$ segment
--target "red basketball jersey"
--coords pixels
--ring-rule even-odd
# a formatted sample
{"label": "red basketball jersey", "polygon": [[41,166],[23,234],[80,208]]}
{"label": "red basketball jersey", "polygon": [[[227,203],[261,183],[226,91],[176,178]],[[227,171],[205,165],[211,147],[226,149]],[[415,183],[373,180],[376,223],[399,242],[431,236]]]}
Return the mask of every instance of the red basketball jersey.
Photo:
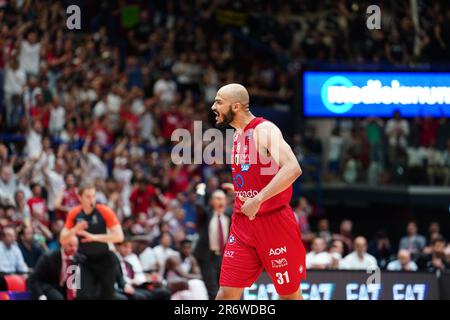
{"label": "red basketball jersey", "polygon": [[[279,170],[278,164],[268,155],[260,154],[257,150],[253,135],[255,127],[267,120],[261,117],[256,117],[248,123],[244,129],[242,134],[234,133],[232,153],[232,170],[233,182],[235,190],[235,197],[234,212],[242,215],[241,208],[243,202],[238,198],[241,196],[251,198],[257,195],[273,178]],[[288,188],[262,203],[258,215],[270,213],[278,210],[289,205],[292,194],[292,185]]]}

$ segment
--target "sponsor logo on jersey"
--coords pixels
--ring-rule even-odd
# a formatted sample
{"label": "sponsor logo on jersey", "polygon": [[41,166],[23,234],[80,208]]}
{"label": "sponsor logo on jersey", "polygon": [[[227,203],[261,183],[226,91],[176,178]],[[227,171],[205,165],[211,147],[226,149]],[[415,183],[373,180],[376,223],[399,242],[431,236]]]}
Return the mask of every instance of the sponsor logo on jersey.
{"label": "sponsor logo on jersey", "polygon": [[230,245],[231,244],[235,243],[235,237],[232,235],[230,235],[229,240]]}
{"label": "sponsor logo on jersey", "polygon": [[278,255],[282,254],[287,252],[287,250],[286,246],[283,246],[283,247],[272,249],[274,248],[270,248],[269,255],[269,256]]}
{"label": "sponsor logo on jersey", "polygon": [[244,186],[244,181],[245,183],[243,176],[241,174],[237,174],[237,176],[236,174],[234,178],[233,176],[233,181],[236,187],[237,188],[242,189]]}
{"label": "sponsor logo on jersey", "polygon": [[234,254],[234,251],[226,250],[224,253],[224,257],[233,258]]}
{"label": "sponsor logo on jersey", "polygon": [[271,260],[272,266],[272,268],[279,268],[284,267],[288,265],[287,259],[285,258],[280,258],[282,259],[277,259]]}
{"label": "sponsor logo on jersey", "polygon": [[245,198],[252,198],[258,195],[259,191],[251,189],[252,190],[244,191],[235,191],[235,197],[239,197],[241,196]]}
{"label": "sponsor logo on jersey", "polygon": [[250,168],[250,164],[241,164],[241,168],[242,172],[248,172]]}

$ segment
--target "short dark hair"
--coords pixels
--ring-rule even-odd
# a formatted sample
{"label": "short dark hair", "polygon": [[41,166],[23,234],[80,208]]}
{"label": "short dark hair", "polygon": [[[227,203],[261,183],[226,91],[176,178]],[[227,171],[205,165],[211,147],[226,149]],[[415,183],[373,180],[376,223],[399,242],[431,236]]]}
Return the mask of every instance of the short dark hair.
{"label": "short dark hair", "polygon": [[173,240],[172,237],[171,233],[167,231],[164,231],[163,233],[162,231],[159,237],[159,241],[160,240],[166,235],[167,235],[169,236],[171,240]]}
{"label": "short dark hair", "polygon": [[130,243],[132,240],[130,236],[126,235],[123,240],[123,241],[116,243],[116,246],[120,246],[126,244],[126,243]]}
{"label": "short dark hair", "polygon": [[90,189],[95,189],[95,184],[91,181],[85,181],[81,183],[78,188],[78,194],[81,196],[84,192],[85,190]]}
{"label": "short dark hair", "polygon": [[21,238],[25,232],[26,229],[30,227],[31,227],[31,226],[23,224],[17,228],[16,231],[18,238],[21,239]]}
{"label": "short dark hair", "polygon": [[42,188],[40,184],[35,182],[30,184],[30,189],[32,190],[37,186],[41,187]]}
{"label": "short dark hair", "polygon": [[431,245],[435,245],[436,243],[441,242],[446,243],[445,237],[444,239],[442,236],[438,236],[431,241]]}
{"label": "short dark hair", "polygon": [[192,241],[188,239],[185,239],[180,242],[180,247],[181,247],[187,244],[192,245]]}

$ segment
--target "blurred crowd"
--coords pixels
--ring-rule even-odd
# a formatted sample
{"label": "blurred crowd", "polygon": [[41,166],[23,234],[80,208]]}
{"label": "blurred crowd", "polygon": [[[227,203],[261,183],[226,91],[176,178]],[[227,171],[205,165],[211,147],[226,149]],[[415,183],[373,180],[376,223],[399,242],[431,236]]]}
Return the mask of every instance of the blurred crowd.
{"label": "blurred crowd", "polygon": [[[149,281],[169,287],[174,300],[215,295],[222,248],[215,238],[228,236],[226,227],[222,233],[214,226],[218,220],[227,225],[233,200],[231,173],[226,165],[174,165],[170,158],[172,132],[179,127],[193,131],[193,120],[201,120],[205,131],[211,126],[210,105],[220,84],[234,82],[246,83],[254,104],[291,107],[294,103],[294,73],[287,68],[290,62],[314,60],[403,64],[413,61],[438,61],[447,56],[450,46],[448,26],[449,12],[440,0],[423,9],[420,49],[414,52],[412,20],[407,14],[409,1],[393,1],[383,6],[383,29],[366,36],[367,28],[361,26],[363,4],[357,5],[349,1],[225,1],[151,1],[134,12],[134,1],[103,1],[83,3],[82,31],[67,31],[64,1],[23,0],[19,1],[0,1],[0,138],[0,273],[29,273],[45,251],[59,250],[58,236],[67,212],[78,204],[77,185],[86,178],[96,181],[97,202],[110,205],[121,221],[128,240],[116,247],[116,253],[132,266],[121,270],[125,280],[136,288]],[[306,176],[325,158],[330,179],[342,179],[350,183],[363,180],[364,169],[375,179],[383,179],[382,171],[389,167],[396,182],[409,175],[420,183],[449,184],[450,143],[441,139],[449,136],[449,123],[426,118],[408,121],[397,115],[385,123],[378,119],[339,122],[330,138],[328,156],[324,158],[324,148],[311,125],[304,134],[290,137]],[[371,243],[361,237],[353,238],[347,222],[343,223],[342,234],[332,235],[324,219],[315,233],[304,223],[302,233],[312,249],[308,259],[310,268],[345,268],[389,261],[396,255],[383,237]],[[438,237],[422,239],[408,228],[408,236],[400,243],[396,268],[408,260],[427,270],[448,268],[448,261],[442,257],[446,243]]]}
{"label": "blurred crowd", "polygon": [[313,207],[306,197],[301,197],[292,204],[302,233],[302,237],[307,249],[306,264],[308,269],[373,270],[377,268],[390,271],[406,271],[441,272],[450,270],[450,245],[444,237],[439,223],[434,221],[429,224],[427,232],[423,234],[419,233],[419,228],[415,220],[407,223],[405,233],[397,243],[384,229],[376,230],[373,235],[360,235],[355,233],[353,220],[345,219],[341,221],[337,230],[332,230],[329,219],[316,215]]}
{"label": "blurred crowd", "polygon": [[299,161],[303,166],[304,172],[304,181],[316,181],[320,179],[327,182],[344,182],[350,184],[361,183],[373,185],[417,185],[450,186],[450,121],[444,117],[436,119],[429,116],[419,117],[412,119],[402,118],[400,112],[396,111],[391,119],[374,118],[335,120],[331,132],[321,136],[318,134],[320,123],[307,123],[304,136],[299,134],[294,136],[296,154]]}

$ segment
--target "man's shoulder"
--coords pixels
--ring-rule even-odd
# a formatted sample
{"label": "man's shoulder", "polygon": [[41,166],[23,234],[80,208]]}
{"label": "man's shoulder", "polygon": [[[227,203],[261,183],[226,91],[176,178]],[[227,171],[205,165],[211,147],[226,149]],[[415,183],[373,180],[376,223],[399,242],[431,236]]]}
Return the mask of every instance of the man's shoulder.
{"label": "man's shoulder", "polygon": [[377,264],[377,259],[373,256],[370,254],[366,253],[365,255],[366,259],[368,259],[372,262],[376,262]]}
{"label": "man's shoulder", "polygon": [[71,209],[68,213],[68,217],[73,217],[79,214],[82,210],[82,206],[81,205],[77,205]]}
{"label": "man's shoulder", "polygon": [[263,118],[262,117],[260,121],[254,128],[256,133],[257,132],[265,130],[275,130],[279,131],[280,130],[279,127],[269,120]]}
{"label": "man's shoulder", "polygon": [[102,203],[97,203],[95,206],[96,209],[102,214],[114,215],[114,213],[113,209],[106,205]]}
{"label": "man's shoulder", "polygon": [[397,269],[399,265],[400,264],[398,260],[394,260],[388,263],[386,268],[388,269],[386,270],[397,270]]}

